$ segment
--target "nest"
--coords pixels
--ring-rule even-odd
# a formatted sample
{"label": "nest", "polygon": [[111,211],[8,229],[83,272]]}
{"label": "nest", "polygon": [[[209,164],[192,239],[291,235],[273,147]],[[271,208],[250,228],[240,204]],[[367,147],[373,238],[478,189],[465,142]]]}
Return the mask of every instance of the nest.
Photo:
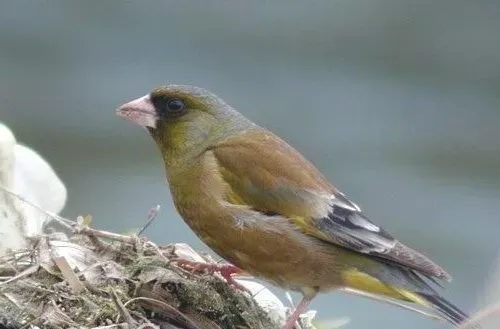
{"label": "nest", "polygon": [[[136,236],[128,236],[92,229],[84,223],[76,224],[66,224],[72,231],[71,237],[61,233],[52,233],[32,241],[31,249],[12,252],[0,260],[0,328],[90,328],[97,329],[126,328],[211,329],[276,328],[276,326],[248,293],[235,289],[220,277],[212,274],[196,274],[177,266],[173,259],[193,253],[192,249],[184,244],[160,246]],[[213,261],[205,257],[206,262]]]}

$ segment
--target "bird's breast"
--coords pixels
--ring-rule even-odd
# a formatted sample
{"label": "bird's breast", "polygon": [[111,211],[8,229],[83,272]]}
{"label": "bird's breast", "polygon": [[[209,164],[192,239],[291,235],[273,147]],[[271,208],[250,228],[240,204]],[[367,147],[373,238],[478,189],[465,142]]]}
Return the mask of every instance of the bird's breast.
{"label": "bird's breast", "polygon": [[246,226],[239,225],[232,212],[228,209],[225,197],[231,188],[224,180],[217,169],[215,159],[208,155],[196,165],[189,167],[168,176],[170,187],[176,208],[184,220],[200,239],[221,257],[251,274],[271,281],[280,286],[294,290],[298,290],[306,286],[333,285],[339,272],[338,264],[335,260],[339,250],[331,247],[305,235],[299,239],[285,230],[267,230],[259,225]]}

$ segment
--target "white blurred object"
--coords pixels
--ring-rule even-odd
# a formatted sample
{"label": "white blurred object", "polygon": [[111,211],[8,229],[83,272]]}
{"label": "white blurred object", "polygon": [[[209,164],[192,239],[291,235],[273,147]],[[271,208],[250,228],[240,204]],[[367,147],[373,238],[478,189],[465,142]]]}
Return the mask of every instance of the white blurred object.
{"label": "white blurred object", "polygon": [[257,282],[246,279],[236,279],[237,282],[241,284],[250,291],[254,299],[259,305],[268,315],[272,322],[276,324],[280,327],[284,325],[286,321],[287,315],[287,309],[278,297],[277,297],[267,288],[261,284]]}
{"label": "white blurred object", "polygon": [[[25,146],[17,144],[13,133],[8,127],[0,122],[0,184],[36,205],[53,213],[59,213],[63,208],[66,201],[67,193],[64,185],[52,168],[39,154]],[[47,216],[30,205],[23,202],[5,191],[0,190],[0,255],[4,254],[7,249],[16,249],[26,247],[25,237],[31,237],[42,233],[42,228]]]}
{"label": "white blurred object", "polygon": [[[33,150],[21,144],[16,144],[14,148],[14,158],[13,185],[12,187],[15,192],[31,202],[50,212],[57,214],[64,208],[66,202],[67,194],[66,188],[51,166],[37,153]],[[28,219],[25,224],[25,228],[27,236],[35,236],[41,233],[44,222],[48,217],[35,208],[28,205],[25,210]]]}
{"label": "white blurred object", "polygon": [[196,262],[206,262],[208,261],[204,258],[190,246],[188,244],[184,243],[175,243],[173,246],[175,255],[181,259],[183,259]]}
{"label": "white blurred object", "polygon": [[[24,220],[25,216],[24,209],[20,201],[10,194],[0,189],[0,256],[3,256],[8,249],[18,249],[26,246],[26,241],[24,235]],[[0,123],[0,184],[8,188],[12,188],[13,183],[14,151],[16,141],[14,136],[10,129]]]}
{"label": "white blurred object", "polygon": [[317,312],[316,310],[309,310],[300,315],[299,317],[301,325],[304,329],[311,329],[315,328],[312,322],[316,316]]}
{"label": "white blurred object", "polygon": [[347,317],[341,317],[337,319],[328,320],[324,321],[324,320],[320,322],[321,326],[321,328],[336,329],[344,327],[346,327],[346,325],[350,323],[350,319]]}

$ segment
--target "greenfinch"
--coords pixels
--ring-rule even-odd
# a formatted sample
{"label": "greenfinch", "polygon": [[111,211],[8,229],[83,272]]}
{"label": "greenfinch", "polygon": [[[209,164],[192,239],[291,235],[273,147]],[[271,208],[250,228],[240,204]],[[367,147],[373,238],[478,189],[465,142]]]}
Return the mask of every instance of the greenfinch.
{"label": "greenfinch", "polygon": [[445,270],[427,257],[403,244],[366,216],[358,205],[351,201],[328,181],[317,169],[296,150],[279,137],[246,118],[213,93],[197,87],[178,85],[169,85],[155,89],[148,94],[118,107],[117,114],[146,128],[160,150],[166,170],[166,175],[176,209],[198,237],[224,259],[245,271],[286,289],[301,292],[303,299],[282,329],[293,329],[299,316],[318,292],[347,289],[411,303],[433,310],[444,319],[457,326],[467,320],[467,315],[438,294],[429,281],[436,283],[434,278],[450,281],[451,277]]}

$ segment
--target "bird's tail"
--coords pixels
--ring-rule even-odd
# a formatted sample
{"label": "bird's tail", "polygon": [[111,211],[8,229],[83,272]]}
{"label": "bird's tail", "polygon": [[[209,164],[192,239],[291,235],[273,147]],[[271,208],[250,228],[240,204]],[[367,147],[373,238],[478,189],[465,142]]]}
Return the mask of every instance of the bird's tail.
{"label": "bird's tail", "polygon": [[[468,321],[470,317],[462,311],[457,307],[442,297],[437,295],[428,294],[422,293],[417,293],[415,294],[422,298],[446,320],[453,324],[453,325],[458,326]],[[479,329],[479,326],[473,326],[469,327]]]}
{"label": "bird's tail", "polygon": [[[455,326],[459,326],[470,319],[465,313],[442,297],[428,284],[420,277],[411,271],[403,270],[397,272],[398,268],[393,267],[389,267],[390,272],[383,272],[379,266],[377,274],[380,278],[384,273],[387,276],[383,277],[387,280],[382,281],[376,277],[355,269],[344,272],[344,284],[352,290],[359,291],[377,296],[384,296],[393,299],[413,303],[422,307],[434,310],[442,319],[447,321]],[[387,283],[388,274],[389,273],[396,277],[398,273],[402,276],[398,278],[406,280],[407,287],[403,288]],[[470,325],[466,329],[479,329],[479,326]]]}

